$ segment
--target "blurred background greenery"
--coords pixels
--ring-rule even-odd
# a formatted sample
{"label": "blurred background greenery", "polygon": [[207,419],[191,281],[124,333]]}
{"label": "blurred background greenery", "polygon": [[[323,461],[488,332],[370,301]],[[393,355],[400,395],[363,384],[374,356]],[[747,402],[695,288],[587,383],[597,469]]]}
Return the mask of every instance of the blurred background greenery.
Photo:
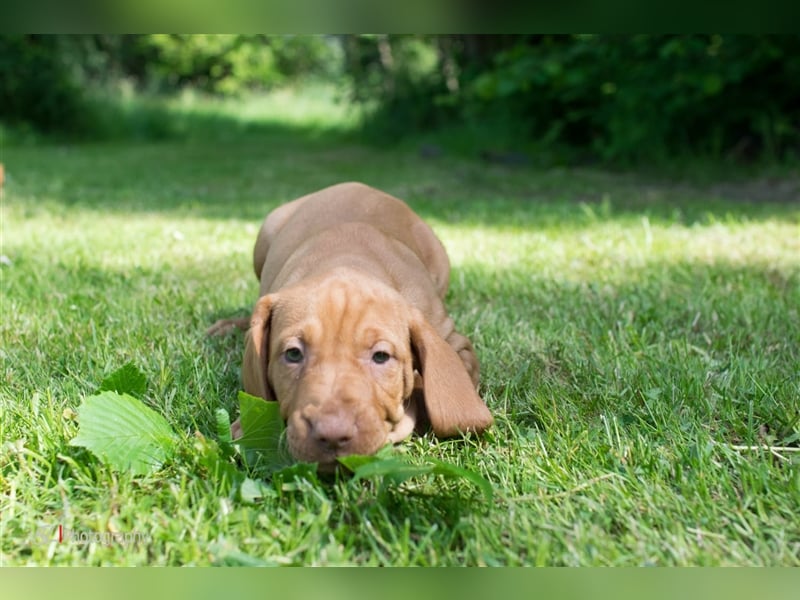
{"label": "blurred background greenery", "polygon": [[171,107],[177,99],[198,98],[236,101],[294,90],[330,96],[351,115],[351,133],[376,144],[397,143],[410,137],[425,144],[421,151],[433,155],[448,151],[505,163],[633,165],[701,156],[734,163],[795,161],[800,155],[800,36],[796,35],[321,35],[147,35],[0,35],[0,126],[7,140],[53,138],[77,140],[163,139],[187,134]]}

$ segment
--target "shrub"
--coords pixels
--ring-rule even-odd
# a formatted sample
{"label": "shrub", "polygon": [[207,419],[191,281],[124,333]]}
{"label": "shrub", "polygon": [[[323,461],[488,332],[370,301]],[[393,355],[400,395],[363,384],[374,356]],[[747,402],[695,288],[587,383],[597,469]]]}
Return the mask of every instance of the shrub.
{"label": "shrub", "polygon": [[1,35],[0,40],[0,113],[5,123],[13,125],[33,124],[44,133],[77,132],[87,117],[82,91],[74,77],[69,64],[69,48],[64,45],[61,38],[54,36],[26,35]]}
{"label": "shrub", "polygon": [[[393,136],[429,130],[433,127],[465,127],[484,139],[480,144],[505,144],[549,150],[565,148],[572,157],[623,163],[657,160],[680,154],[698,154],[739,159],[793,157],[800,151],[800,36],[704,35],[514,35],[492,36],[460,35],[409,38],[405,36],[363,37],[350,41],[348,72],[354,101],[377,104],[367,128]],[[425,44],[435,57],[426,70],[408,70],[410,42]],[[387,61],[380,42],[403,60]]]}

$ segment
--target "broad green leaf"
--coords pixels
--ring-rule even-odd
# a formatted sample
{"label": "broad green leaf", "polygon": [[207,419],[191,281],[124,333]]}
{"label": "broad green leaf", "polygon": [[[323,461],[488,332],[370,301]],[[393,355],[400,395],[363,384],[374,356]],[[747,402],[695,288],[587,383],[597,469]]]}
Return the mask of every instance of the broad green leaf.
{"label": "broad green leaf", "polygon": [[433,465],[415,465],[396,457],[367,462],[358,467],[354,472],[355,479],[362,479],[372,477],[382,477],[394,484],[398,485],[410,478],[427,474],[433,471]]}
{"label": "broad green leaf", "polygon": [[360,468],[366,465],[368,465],[376,461],[376,457],[373,455],[348,455],[348,456],[337,457],[337,461],[349,470],[354,473]]}
{"label": "broad green leaf", "polygon": [[428,459],[421,465],[413,464],[398,456],[390,456],[385,448],[375,455],[354,455],[338,458],[339,462],[352,471],[356,480],[374,477],[381,477],[396,485],[400,484],[410,478],[427,474],[439,475],[445,477],[463,479],[477,487],[489,502],[493,496],[493,489],[490,482],[473,471],[432,458]]}
{"label": "broad green leaf", "polygon": [[100,386],[100,391],[113,391],[122,394],[128,394],[136,398],[141,398],[146,391],[147,383],[146,376],[132,363],[127,363],[106,377],[102,382]]}
{"label": "broad green leaf", "polygon": [[351,471],[355,472],[360,466],[376,462],[383,459],[396,458],[393,444],[388,444],[380,448],[376,453],[369,455],[357,455],[357,454],[339,457],[337,461]]}
{"label": "broad green leaf", "polygon": [[292,462],[291,458],[281,445],[284,428],[283,420],[280,414],[278,403],[264,400],[241,391],[239,395],[240,405],[240,420],[243,436],[234,442],[240,445],[245,463],[252,469],[257,470],[262,469],[271,472],[286,466]]}
{"label": "broad green leaf", "polygon": [[278,452],[280,442],[284,427],[283,419],[280,414],[278,403],[268,401],[248,394],[244,392],[239,392],[240,412],[240,420],[243,436],[235,441],[243,447],[264,451],[271,451]]}
{"label": "broad green leaf", "polygon": [[132,396],[111,391],[106,391],[85,398],[78,410],[79,434],[70,441],[70,445],[86,447],[102,461],[118,471],[127,471],[137,475],[147,474],[155,471],[175,453],[178,437],[163,417]]}
{"label": "broad green leaf", "polygon": [[489,481],[475,472],[464,468],[432,458],[427,460],[433,465],[433,473],[447,477],[464,479],[477,487],[483,494],[487,502],[491,502],[493,495],[493,487]]}

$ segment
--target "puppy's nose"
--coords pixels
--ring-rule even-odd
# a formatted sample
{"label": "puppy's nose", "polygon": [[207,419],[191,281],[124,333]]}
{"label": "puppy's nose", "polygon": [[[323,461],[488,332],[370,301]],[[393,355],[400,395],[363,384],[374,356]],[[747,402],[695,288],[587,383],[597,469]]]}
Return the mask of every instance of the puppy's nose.
{"label": "puppy's nose", "polygon": [[340,413],[321,415],[310,421],[310,433],[313,439],[321,446],[326,449],[334,450],[340,450],[346,447],[354,437],[356,432],[355,423],[352,419]]}

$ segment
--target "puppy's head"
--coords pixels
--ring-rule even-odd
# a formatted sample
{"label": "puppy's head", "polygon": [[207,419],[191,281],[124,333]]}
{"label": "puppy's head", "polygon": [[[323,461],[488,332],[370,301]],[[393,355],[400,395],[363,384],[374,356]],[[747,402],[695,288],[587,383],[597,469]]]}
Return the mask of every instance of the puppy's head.
{"label": "puppy's head", "polygon": [[[444,435],[483,429],[491,423],[491,416],[478,395],[460,358],[413,307],[391,288],[366,278],[332,276],[262,297],[256,305],[246,347],[242,378],[247,392],[278,402],[287,426],[289,452],[298,460],[318,463],[323,471],[334,467],[337,457],[352,454],[371,454],[389,442],[401,441],[413,431],[416,421],[415,398],[424,398],[425,408],[435,432]],[[415,368],[422,376],[422,388],[415,393]]]}

